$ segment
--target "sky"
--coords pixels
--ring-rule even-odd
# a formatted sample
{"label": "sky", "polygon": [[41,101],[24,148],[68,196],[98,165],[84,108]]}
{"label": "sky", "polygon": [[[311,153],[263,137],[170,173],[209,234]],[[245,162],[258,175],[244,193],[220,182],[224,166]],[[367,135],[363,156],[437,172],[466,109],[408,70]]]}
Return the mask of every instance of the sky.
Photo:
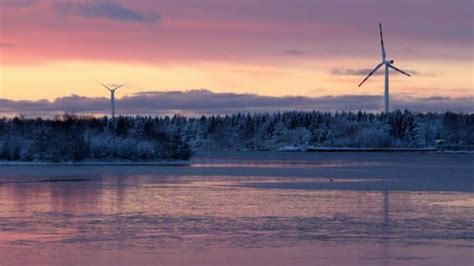
{"label": "sky", "polygon": [[[196,113],[235,112],[240,108],[222,106],[222,101],[237,102],[248,112],[294,109],[355,110],[377,111],[382,108],[383,78],[381,70],[361,87],[357,86],[367,73],[381,61],[378,23],[382,22],[388,58],[395,60],[395,65],[413,75],[408,77],[391,72],[390,83],[393,108],[410,108],[416,111],[474,111],[473,61],[474,57],[473,10],[474,1],[468,0],[359,0],[141,0],[0,0],[0,113],[34,113],[70,111],[102,113],[106,111],[108,92],[96,82],[116,84],[131,80],[117,92],[117,112],[123,114],[146,113]],[[173,102],[163,103],[163,98]]]}

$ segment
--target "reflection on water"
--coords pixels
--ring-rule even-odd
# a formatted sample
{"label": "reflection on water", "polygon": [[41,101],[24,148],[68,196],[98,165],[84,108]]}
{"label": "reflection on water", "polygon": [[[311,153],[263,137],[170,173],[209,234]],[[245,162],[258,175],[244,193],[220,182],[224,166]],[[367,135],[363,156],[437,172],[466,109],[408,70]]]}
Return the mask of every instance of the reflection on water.
{"label": "reflection on water", "polygon": [[[142,175],[118,176],[102,175],[86,177],[87,182],[76,177],[54,177],[58,180],[70,178],[75,182],[42,182],[14,183],[12,178],[4,178],[0,191],[0,257],[12,260],[11,254],[22,254],[25,248],[38,251],[46,247],[72,252],[71,250],[104,250],[111,252],[124,249],[153,250],[157,249],[182,251],[206,248],[214,250],[245,250],[249,248],[284,248],[289,250],[300,247],[298,254],[309,248],[324,250],[326,245],[338,247],[353,246],[370,247],[370,252],[358,255],[377,265],[392,265],[394,253],[399,255],[405,251],[396,251],[401,245],[419,247],[436,245],[446,250],[448,246],[458,250],[472,251],[474,211],[471,193],[451,191],[410,191],[326,189],[315,186],[291,188],[291,183],[314,184],[381,182],[381,179],[343,179],[329,180],[325,178],[277,178],[265,176],[227,176],[161,175],[158,167],[156,175]],[[395,260],[409,264],[414,259],[429,259],[429,255],[424,254]],[[280,187],[258,186],[259,183],[271,184],[276,182]]]}
{"label": "reflection on water", "polygon": [[[412,240],[458,238],[472,237],[472,232],[466,232],[474,215],[472,208],[429,203],[433,200],[447,202],[469,200],[471,196],[464,193],[435,193],[347,191],[257,189],[228,186],[239,181],[223,181],[219,179],[193,182],[186,178],[156,178],[149,175],[126,178],[105,177],[95,182],[27,184],[7,185],[0,187],[0,224],[3,231],[38,234],[51,234],[61,237],[67,242],[79,242],[94,241],[96,237],[106,237],[110,242],[132,240],[134,245],[147,245],[163,241],[171,246],[184,244],[211,245],[224,242],[229,246],[245,244],[248,240],[252,246],[267,245],[269,241],[273,245],[318,239],[333,239],[337,240],[360,239],[385,240],[389,238]],[[196,235],[207,235],[194,241]],[[389,209],[392,216],[389,220]]]}

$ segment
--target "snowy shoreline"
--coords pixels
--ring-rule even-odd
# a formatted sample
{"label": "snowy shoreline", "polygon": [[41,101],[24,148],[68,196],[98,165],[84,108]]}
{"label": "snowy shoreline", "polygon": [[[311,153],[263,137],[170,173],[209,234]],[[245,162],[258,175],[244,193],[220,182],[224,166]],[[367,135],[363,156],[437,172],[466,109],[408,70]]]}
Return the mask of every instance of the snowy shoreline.
{"label": "snowy shoreline", "polygon": [[[360,148],[338,147],[292,147],[288,146],[269,152],[282,153],[290,152],[303,153],[317,153],[321,154],[328,153],[328,154],[335,153],[411,153],[434,154],[474,154],[474,150],[441,150],[429,148]],[[192,166],[195,162],[192,160],[148,161],[92,161],[68,162],[16,161],[12,161],[0,160],[0,166],[149,166],[172,167],[187,167]],[[239,151],[241,152],[251,154],[260,151]]]}
{"label": "snowy shoreline", "polygon": [[0,166],[52,166],[56,165],[65,166],[189,166],[192,164],[188,161],[128,161],[93,161],[71,162],[56,162],[22,161],[0,161]]}
{"label": "snowy shoreline", "polygon": [[277,149],[278,152],[414,152],[437,153],[461,153],[459,154],[468,153],[474,153],[474,150],[445,150],[434,148],[365,148],[343,147],[306,147],[288,146]]}

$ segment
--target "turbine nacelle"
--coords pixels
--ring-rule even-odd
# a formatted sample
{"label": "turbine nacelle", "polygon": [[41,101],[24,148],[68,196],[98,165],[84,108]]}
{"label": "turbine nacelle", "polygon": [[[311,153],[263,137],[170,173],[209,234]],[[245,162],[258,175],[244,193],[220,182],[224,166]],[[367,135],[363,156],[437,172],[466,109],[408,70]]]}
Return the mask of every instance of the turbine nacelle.
{"label": "turbine nacelle", "polygon": [[384,60],[383,63],[386,64],[393,64],[394,62],[394,60]]}

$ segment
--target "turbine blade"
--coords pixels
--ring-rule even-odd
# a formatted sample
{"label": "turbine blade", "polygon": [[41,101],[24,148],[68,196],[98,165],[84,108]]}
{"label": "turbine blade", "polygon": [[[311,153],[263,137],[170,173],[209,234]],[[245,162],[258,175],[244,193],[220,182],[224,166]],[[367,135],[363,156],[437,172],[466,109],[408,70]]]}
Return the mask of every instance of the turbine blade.
{"label": "turbine blade", "polygon": [[374,73],[384,64],[382,63],[381,63],[375,67],[367,76],[358,86],[359,87]]}
{"label": "turbine blade", "polygon": [[108,87],[108,86],[104,84],[99,81],[96,81],[108,90],[111,91],[112,91],[112,89]]}
{"label": "turbine blade", "polygon": [[393,69],[407,76],[411,77],[411,75],[397,68],[390,64],[388,66]]}
{"label": "turbine blade", "polygon": [[128,83],[130,81],[128,81],[122,84],[120,84],[113,89],[114,91],[122,87]]}
{"label": "turbine blade", "polygon": [[383,36],[382,31],[382,27],[381,23],[379,23],[380,37],[381,45],[382,57],[382,61],[384,61],[386,57],[386,54],[384,46]]}

